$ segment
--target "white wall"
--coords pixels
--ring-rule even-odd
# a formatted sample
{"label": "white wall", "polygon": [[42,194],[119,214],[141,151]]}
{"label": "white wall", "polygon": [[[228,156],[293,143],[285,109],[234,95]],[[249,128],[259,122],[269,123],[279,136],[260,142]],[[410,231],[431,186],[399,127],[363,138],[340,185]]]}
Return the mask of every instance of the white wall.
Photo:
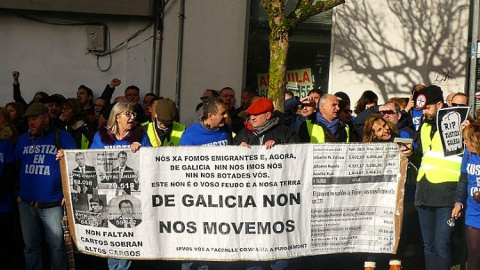
{"label": "white wall", "polygon": [[[126,86],[134,84],[140,87],[142,96],[152,90],[153,38],[153,27],[129,42],[127,47],[112,55],[112,68],[107,72],[100,72],[96,65],[96,56],[89,54],[85,55],[86,39],[85,26],[61,26],[39,23],[20,18],[4,11],[0,11],[0,50],[1,54],[0,83],[5,94],[2,105],[13,100],[12,89],[12,70],[20,71],[20,82],[23,95],[28,102],[35,92],[45,90],[49,93],[60,93],[68,97],[74,97],[80,84],[84,84],[93,89],[97,97],[114,76],[123,81],[114,96],[122,95]],[[228,85],[236,90],[237,107],[240,103],[240,93],[244,83],[246,47],[248,20],[248,0],[203,0],[201,1],[186,1],[180,108],[181,122],[189,125],[196,121],[195,106],[200,102],[199,98],[206,88],[220,89]],[[175,99],[178,35],[179,20],[178,15],[180,1],[168,1],[165,12],[160,90],[162,96]],[[51,21],[100,22],[106,23],[110,29],[112,47],[127,39],[130,35],[147,25],[151,19],[142,17],[65,13],[54,13],[21,11],[21,13]],[[100,66],[105,69],[108,65],[108,56],[100,59]]]}
{"label": "white wall", "polygon": [[[236,90],[237,107],[240,103],[240,95],[244,80],[247,32],[248,22],[248,1],[242,0],[203,0],[201,1],[186,1],[185,10],[185,19],[182,73],[181,82],[181,91],[180,114],[182,123],[189,125],[196,121],[195,107],[200,102],[199,98],[207,88],[219,90],[225,86],[229,86]],[[166,9],[164,40],[162,58],[162,68],[160,94],[165,97],[175,99],[178,28],[179,23],[178,14],[180,1],[170,1]]]}
{"label": "white wall", "polygon": [[394,96],[408,97],[411,86],[419,83],[427,85],[436,84],[442,87],[445,96],[452,92],[464,92],[468,53],[468,36],[469,0],[388,0],[384,1],[372,0],[352,0],[335,9],[332,33],[332,49],[329,88],[331,92],[343,91],[349,93],[353,106],[364,90],[370,89],[377,93],[380,102]]}
{"label": "white wall", "polygon": [[[85,26],[62,26],[39,23],[28,20],[0,11],[0,52],[1,56],[0,73],[0,84],[3,96],[1,106],[13,100],[12,87],[12,71],[17,69],[20,73],[20,79],[22,94],[28,102],[36,91],[45,91],[51,94],[60,93],[68,97],[75,97],[78,86],[84,84],[91,88],[97,96],[102,92],[105,86],[114,77],[120,78],[122,82],[115,95],[122,95],[126,86],[133,84],[139,86],[143,95],[151,90],[152,48],[152,27],[139,36],[128,42],[128,46],[112,54],[112,66],[108,72],[102,72],[97,68],[96,57],[91,54],[85,55],[86,39]],[[109,25],[112,47],[127,39],[133,33],[144,27],[149,23],[151,19],[136,17],[86,15],[67,13],[44,13],[29,13],[30,16],[51,21],[93,22],[102,22]],[[99,62],[102,68],[106,68],[108,64],[108,57],[102,57]]]}

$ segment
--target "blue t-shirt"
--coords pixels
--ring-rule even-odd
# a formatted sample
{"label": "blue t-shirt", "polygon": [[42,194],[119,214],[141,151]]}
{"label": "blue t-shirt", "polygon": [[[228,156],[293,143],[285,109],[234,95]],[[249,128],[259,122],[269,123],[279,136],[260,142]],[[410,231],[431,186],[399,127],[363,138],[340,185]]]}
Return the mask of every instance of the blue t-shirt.
{"label": "blue t-shirt", "polygon": [[[55,144],[55,128],[46,135],[36,138],[31,138],[30,132],[25,133],[19,137],[15,150],[15,154],[16,160],[21,162],[20,171],[20,185],[19,196],[23,199],[32,201],[45,203],[52,202],[58,202],[62,200],[63,196],[59,161],[56,160],[57,148]],[[68,131],[60,131],[60,143],[63,149],[76,149],[76,143]]]}
{"label": "blue t-shirt", "polygon": [[[131,144],[130,142],[122,140],[115,140],[113,144],[111,145],[105,145],[102,141],[100,136],[100,132],[97,132],[93,138],[93,142],[90,148],[91,149],[98,149],[119,148],[130,148]],[[146,133],[144,132],[140,142],[139,142],[142,146],[146,146],[150,147],[152,146]]]}
{"label": "blue t-shirt", "polygon": [[228,133],[231,132],[228,126],[214,130],[207,130],[202,127],[197,121],[183,132],[179,145],[182,146],[192,145],[201,146],[224,146],[228,145]]}
{"label": "blue t-shirt", "polygon": [[461,169],[462,173],[467,173],[468,177],[467,178],[468,185],[467,186],[467,193],[468,193],[466,205],[465,224],[475,228],[480,229],[480,204],[473,199],[473,195],[475,191],[480,191],[480,156],[474,153],[469,153],[468,149],[465,149],[463,157]]}
{"label": "blue t-shirt", "polygon": [[[4,165],[9,163],[13,165],[15,159],[13,147],[9,141],[5,140],[0,140],[0,175],[2,174],[4,169]],[[7,190],[6,194],[0,197],[0,213],[5,213],[12,212],[14,208],[14,198],[11,190]],[[0,181],[10,181],[13,179],[4,179],[0,178]]]}

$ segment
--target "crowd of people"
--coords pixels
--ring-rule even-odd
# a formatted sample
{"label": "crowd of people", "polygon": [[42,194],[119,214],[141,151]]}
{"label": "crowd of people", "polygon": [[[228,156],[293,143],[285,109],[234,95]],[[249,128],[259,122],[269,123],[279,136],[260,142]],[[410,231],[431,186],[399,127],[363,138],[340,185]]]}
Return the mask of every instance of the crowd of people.
{"label": "crowd of people", "polygon": [[[480,123],[472,118],[462,123],[466,149],[463,156],[444,156],[436,121],[437,111],[446,107],[467,106],[467,96],[461,92],[448,95],[444,103],[444,92],[437,86],[414,85],[410,97],[394,97],[382,104],[378,104],[378,96],[368,89],[353,106],[347,93],[327,94],[318,89],[311,90],[306,97],[299,98],[289,91],[285,92],[285,110],[277,109],[268,98],[258,96],[255,90],[247,88],[241,91],[239,108],[235,108],[236,94],[234,89],[226,87],[219,91],[210,89],[204,91],[196,108],[191,111],[199,116],[199,120],[187,128],[180,123],[176,104],[170,99],[147,93],[140,104],[140,89],[133,85],[126,87],[124,95],[111,100],[115,90],[121,83],[120,79],[113,78],[98,98],[94,99],[93,91],[85,85],[79,85],[75,98],[66,98],[62,95],[43,92],[36,93],[30,102],[26,102],[20,91],[19,72],[13,71],[13,101],[0,110],[0,207],[1,225],[0,258],[14,267],[10,245],[16,226],[20,224],[23,242],[26,269],[42,269],[47,252],[50,269],[66,269],[68,260],[60,221],[64,213],[64,198],[61,184],[59,159],[63,158],[63,149],[87,149],[128,148],[135,152],[142,147],[187,146],[265,145],[268,150],[278,144],[311,143],[393,142],[396,137],[412,139],[412,143],[399,144],[399,152],[409,160],[405,189],[403,226],[398,253],[387,258],[406,258],[420,255],[424,260],[420,269],[450,269],[453,227],[446,223],[465,215],[468,254],[468,269],[480,269],[480,220],[478,216],[480,209],[480,184],[477,180],[480,163]],[[280,260],[272,262],[251,262],[237,263],[244,269],[309,269],[297,261]],[[181,262],[180,269],[219,269],[218,265],[206,262]],[[130,269],[132,261],[108,258],[108,269]],[[104,212],[103,199],[93,196],[89,202],[93,211]],[[135,182],[123,189],[127,195],[135,188]],[[82,172],[82,154],[75,158]],[[78,192],[91,188],[79,186]],[[303,261],[316,264],[311,258]],[[101,225],[106,219],[96,221]]]}

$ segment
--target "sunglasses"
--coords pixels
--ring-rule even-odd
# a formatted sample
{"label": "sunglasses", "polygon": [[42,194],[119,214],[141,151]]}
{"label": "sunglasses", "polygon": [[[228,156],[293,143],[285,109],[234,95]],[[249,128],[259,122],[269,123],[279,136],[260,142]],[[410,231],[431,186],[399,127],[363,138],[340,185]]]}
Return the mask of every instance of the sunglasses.
{"label": "sunglasses", "polygon": [[208,97],[202,97],[204,96],[200,97],[200,101],[201,99],[202,101],[208,99],[210,97],[206,96]]}
{"label": "sunglasses", "polygon": [[452,103],[452,107],[465,106],[467,106],[467,104]]}
{"label": "sunglasses", "polygon": [[398,114],[392,110],[388,110],[386,111],[381,111],[381,114],[383,115],[387,115]]}

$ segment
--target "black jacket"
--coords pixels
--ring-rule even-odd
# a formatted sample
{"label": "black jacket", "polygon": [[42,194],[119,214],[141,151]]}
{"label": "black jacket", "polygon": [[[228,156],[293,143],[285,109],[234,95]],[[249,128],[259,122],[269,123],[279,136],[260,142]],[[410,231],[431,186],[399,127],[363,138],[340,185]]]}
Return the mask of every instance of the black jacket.
{"label": "black jacket", "polygon": [[278,124],[261,134],[255,135],[253,131],[250,130],[246,127],[241,130],[234,138],[234,145],[240,145],[243,141],[250,145],[263,145],[266,141],[271,140],[275,140],[276,144],[301,143],[300,139],[294,130],[281,124]]}

